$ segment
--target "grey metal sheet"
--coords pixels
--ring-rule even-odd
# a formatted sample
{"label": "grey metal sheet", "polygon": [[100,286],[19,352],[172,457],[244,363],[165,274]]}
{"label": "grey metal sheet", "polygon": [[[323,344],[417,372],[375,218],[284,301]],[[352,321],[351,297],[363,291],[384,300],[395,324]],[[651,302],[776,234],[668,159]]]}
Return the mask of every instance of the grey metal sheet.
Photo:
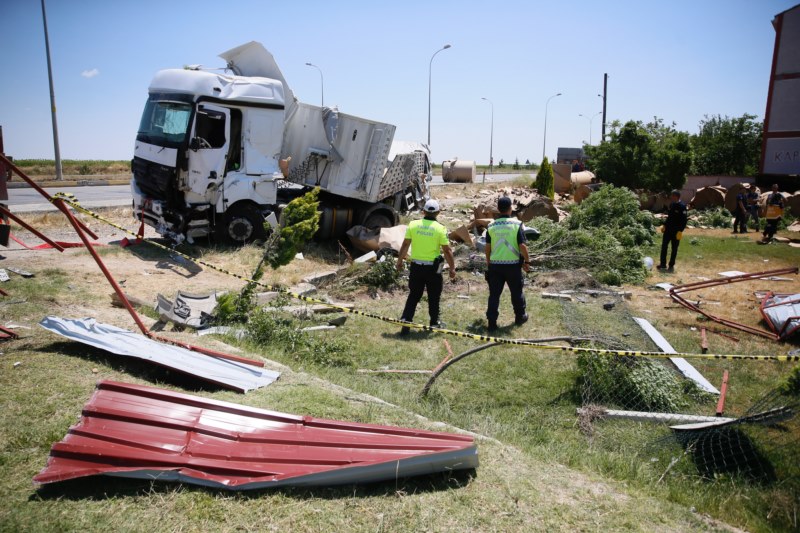
{"label": "grey metal sheet", "polygon": [[[715,387],[687,361],[683,358],[673,356],[670,360],[684,377],[693,381],[703,390],[710,393],[720,395],[719,390]],[[633,318],[658,346],[663,353],[677,353],[674,349],[658,330],[644,318],[637,318]]]}
{"label": "grey metal sheet", "polygon": [[785,295],[773,295],[766,300],[762,308],[762,312],[772,325],[774,330],[780,334],[782,339],[784,339],[794,334],[800,327],[800,300],[800,294],[789,294]]}
{"label": "grey metal sheet", "polygon": [[58,335],[119,355],[145,360],[242,392],[266,386],[278,379],[280,373],[238,362],[197,353],[181,347],[160,343],[136,333],[110,325],[99,323],[91,318],[69,319],[47,315],[40,323],[42,327]]}

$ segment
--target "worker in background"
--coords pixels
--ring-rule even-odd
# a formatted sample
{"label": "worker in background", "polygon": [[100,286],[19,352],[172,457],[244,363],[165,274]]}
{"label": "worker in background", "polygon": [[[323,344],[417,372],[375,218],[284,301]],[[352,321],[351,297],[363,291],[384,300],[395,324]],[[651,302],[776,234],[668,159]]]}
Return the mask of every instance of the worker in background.
{"label": "worker in background", "polygon": [[[666,219],[660,230],[663,233],[660,262],[656,269],[669,272],[673,272],[680,240],[688,222],[687,209],[686,205],[680,200],[681,194],[679,190],[673,190],[671,193],[671,201]],[[671,253],[668,267],[667,264],[667,251],[671,244]]]}
{"label": "worker in background", "polygon": [[[430,327],[442,327],[440,320],[440,299],[443,287],[442,273],[445,259],[449,267],[449,278],[454,281],[456,275],[454,259],[450,246],[446,228],[436,220],[440,210],[438,202],[432,199],[427,201],[424,207],[425,214],[423,220],[413,220],[408,226],[398,257],[396,267],[398,271],[403,271],[405,255],[411,247],[411,261],[409,279],[409,292],[401,320],[412,323],[418,302],[427,289]],[[410,330],[408,326],[402,326],[400,334],[407,335]]]}
{"label": "worker in background", "polygon": [[746,196],[747,203],[746,205],[748,213],[748,219],[754,221],[756,231],[758,231],[760,227],[759,214],[759,194],[756,192],[756,188],[748,184]]}
{"label": "worker in background", "polygon": [[747,233],[746,223],[748,214],[747,207],[747,197],[746,193],[750,186],[749,184],[744,184],[744,188],[740,190],[736,197],[736,206],[734,210],[733,234],[742,233]]}
{"label": "worker in background", "polygon": [[487,309],[488,331],[496,331],[499,314],[499,301],[505,285],[508,284],[515,316],[515,325],[523,325],[528,319],[523,291],[523,271],[528,272],[530,268],[530,260],[521,221],[515,218],[510,218],[512,209],[511,199],[507,197],[498,198],[497,208],[500,214],[496,220],[489,224],[486,239],[485,253],[488,267],[487,272],[487,279],[489,286],[489,296]]}
{"label": "worker in background", "polygon": [[779,222],[782,216],[785,205],[785,201],[783,196],[779,191],[778,184],[772,184],[772,193],[767,197],[766,206],[766,213],[765,217],[767,220],[763,236],[762,243],[767,243],[771,241],[777,231]]}

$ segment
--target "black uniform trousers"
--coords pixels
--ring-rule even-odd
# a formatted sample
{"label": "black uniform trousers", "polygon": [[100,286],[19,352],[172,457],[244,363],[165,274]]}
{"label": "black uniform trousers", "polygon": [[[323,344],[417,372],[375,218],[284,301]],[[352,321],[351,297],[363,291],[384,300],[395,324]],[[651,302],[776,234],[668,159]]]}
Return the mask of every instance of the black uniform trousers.
{"label": "black uniform trousers", "polygon": [[677,231],[673,230],[666,230],[662,237],[662,242],[660,260],[660,266],[667,266],[666,258],[669,245],[672,245],[669,263],[670,268],[674,267],[680,241],[677,238]]}
{"label": "black uniform trousers", "polygon": [[430,318],[430,325],[438,324],[439,320],[441,294],[443,287],[443,279],[442,274],[437,273],[437,267],[433,265],[423,265],[412,262],[410,266],[409,279],[409,292],[401,319],[412,322],[418,304],[422,297],[424,291],[427,290],[428,298],[428,306]]}
{"label": "black uniform trousers", "polygon": [[768,239],[772,239],[776,233],[778,229],[779,223],[781,219],[779,218],[772,219],[767,219],[766,225],[763,234],[764,237]]}
{"label": "black uniform trousers", "polygon": [[739,233],[747,233],[747,227],[746,225],[748,216],[748,212],[740,209],[738,206],[735,211],[735,216],[733,224],[733,231]]}
{"label": "black uniform trousers", "polygon": [[508,285],[515,316],[518,320],[526,314],[526,303],[523,291],[523,272],[520,264],[489,264],[487,272],[487,279],[489,287],[489,296],[486,316],[489,322],[496,322],[499,316],[499,306],[500,298],[504,289],[505,285]]}

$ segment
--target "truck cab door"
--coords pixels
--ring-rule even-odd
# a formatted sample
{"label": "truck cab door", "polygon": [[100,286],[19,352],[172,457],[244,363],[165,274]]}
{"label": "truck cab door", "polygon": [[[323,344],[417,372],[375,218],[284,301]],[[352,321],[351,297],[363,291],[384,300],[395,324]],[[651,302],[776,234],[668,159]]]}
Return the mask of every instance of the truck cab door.
{"label": "truck cab door", "polygon": [[223,107],[200,103],[197,109],[189,145],[189,164],[186,197],[187,202],[194,203],[215,202],[217,190],[221,185],[225,170],[226,159],[230,143],[230,110]]}

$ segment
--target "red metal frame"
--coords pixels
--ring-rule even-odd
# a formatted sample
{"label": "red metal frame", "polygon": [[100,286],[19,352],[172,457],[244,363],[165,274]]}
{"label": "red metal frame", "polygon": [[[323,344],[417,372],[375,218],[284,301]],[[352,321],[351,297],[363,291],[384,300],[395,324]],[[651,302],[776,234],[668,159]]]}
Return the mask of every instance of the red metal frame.
{"label": "red metal frame", "polygon": [[159,341],[178,346],[206,355],[243,363],[263,368],[264,363],[260,361],[244,358],[176,341],[154,334],[146,327],[121,288],[105,265],[77,220],[68,208],[62,199],[55,199],[54,202],[65,215],[115,292],[125,308],[131,316],[142,333],[146,336]]}
{"label": "red metal frame", "polygon": [[722,384],[720,388],[720,396],[717,404],[716,411],[715,415],[719,417],[723,416],[728,384],[729,373],[728,370],[724,370],[723,375],[723,379]]}
{"label": "red metal frame", "polygon": [[[67,212],[67,208],[65,204],[56,204],[52,201],[55,199],[33,180],[29,177],[8,159],[2,154],[0,154],[0,161],[4,162],[4,163],[30,186],[38,192],[49,201],[53,202],[62,212]],[[90,235],[92,239],[98,239],[98,236],[82,222],[78,221],[79,226]]]}
{"label": "red metal frame", "polygon": [[775,341],[780,340],[780,336],[772,332],[740,323],[710,314],[682,296],[682,294],[700,289],[759,279],[771,276],[786,274],[795,274],[799,271],[797,267],[758,272],[692,283],[673,287],[669,292],[670,297],[679,304],[706,317],[711,320],[726,326],[755,335],[761,336]]}
{"label": "red metal frame", "polygon": [[64,252],[64,248],[56,242],[50,239],[15,215],[11,211],[0,205],[0,213],[6,216],[17,223],[24,228],[35,235],[40,239],[48,244],[60,252]]}
{"label": "red metal frame", "polygon": [[[264,362],[236,356],[222,352],[172,340],[155,334],[149,331],[97,253],[87,234],[96,241],[98,236],[73,215],[66,203],[61,199],[55,199],[16,166],[0,152],[0,160],[6,164],[29,185],[52,203],[63,213],[78,235],[126,309],[133,319],[137,326],[144,335],[155,340],[177,346],[206,355],[260,367],[264,367]],[[58,250],[63,252],[63,247],[49,239],[16,217],[6,209],[1,210],[24,227]]]}
{"label": "red metal frame", "polygon": [[0,341],[16,339],[20,336],[15,332],[0,325]]}

